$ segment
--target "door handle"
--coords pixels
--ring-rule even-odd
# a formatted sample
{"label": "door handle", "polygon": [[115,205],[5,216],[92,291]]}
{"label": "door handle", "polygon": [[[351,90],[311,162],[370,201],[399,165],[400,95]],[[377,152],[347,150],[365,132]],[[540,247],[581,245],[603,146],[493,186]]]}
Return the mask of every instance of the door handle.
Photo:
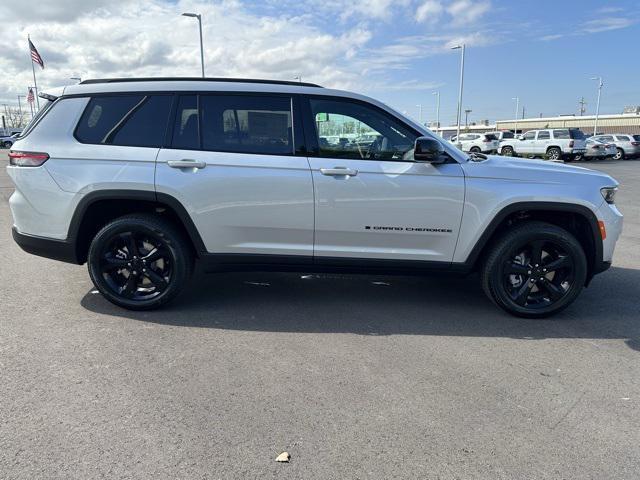
{"label": "door handle", "polygon": [[172,168],[194,168],[201,169],[206,167],[206,163],[203,161],[199,161],[188,159],[184,159],[180,160],[171,160],[167,162],[168,166]]}
{"label": "door handle", "polygon": [[327,176],[355,176],[358,174],[358,170],[344,167],[337,167],[333,168],[320,168],[320,173]]}

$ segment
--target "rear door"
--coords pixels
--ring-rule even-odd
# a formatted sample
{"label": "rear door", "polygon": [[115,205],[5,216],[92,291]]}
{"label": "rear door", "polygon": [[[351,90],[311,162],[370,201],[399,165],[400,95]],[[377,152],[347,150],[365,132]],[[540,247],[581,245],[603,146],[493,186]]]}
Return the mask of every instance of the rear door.
{"label": "rear door", "polygon": [[[412,150],[415,140],[420,134],[392,115],[368,103],[337,97],[310,96],[305,106],[305,134],[313,156],[309,157],[315,189],[315,234],[314,261],[318,263],[344,263],[337,258],[435,261],[448,263],[452,260],[459,229],[464,201],[464,179],[461,166],[455,162],[438,165],[414,162]],[[358,145],[333,145],[323,139],[339,131],[372,134],[377,139],[365,148]]]}
{"label": "rear door", "polygon": [[243,255],[269,255],[306,257],[311,262],[313,246],[313,187],[307,157],[296,150],[296,139],[303,140],[300,125],[294,120],[292,96],[286,95],[240,94],[235,92],[222,94],[178,95],[171,138],[167,147],[159,151],[156,173],[156,191],[173,196],[184,206],[199,232],[208,252],[233,256],[238,259]]}

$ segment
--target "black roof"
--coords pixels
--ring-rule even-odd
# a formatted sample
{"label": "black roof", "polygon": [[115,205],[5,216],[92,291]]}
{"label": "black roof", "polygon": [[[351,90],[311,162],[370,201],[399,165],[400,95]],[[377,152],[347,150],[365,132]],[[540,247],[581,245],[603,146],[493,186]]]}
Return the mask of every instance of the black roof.
{"label": "black roof", "polygon": [[220,82],[251,83],[284,85],[313,87],[323,88],[317,84],[302,82],[278,80],[255,79],[245,78],[206,77],[144,77],[142,78],[121,78],[99,79],[91,79],[80,82],[80,84],[118,83],[133,82],[173,81],[197,81]]}

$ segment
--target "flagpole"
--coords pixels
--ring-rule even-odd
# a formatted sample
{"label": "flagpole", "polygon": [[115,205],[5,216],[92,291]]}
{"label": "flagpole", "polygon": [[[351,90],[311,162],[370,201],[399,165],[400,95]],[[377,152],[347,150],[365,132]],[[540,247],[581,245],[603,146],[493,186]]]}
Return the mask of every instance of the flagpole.
{"label": "flagpole", "polygon": [[[35,69],[33,59],[31,56],[31,48],[29,54],[31,62],[34,84],[35,93],[36,99],[37,107],[38,111],[40,107],[39,105],[39,101],[37,85],[35,73]],[[28,39],[30,42],[30,37],[28,34]]]}

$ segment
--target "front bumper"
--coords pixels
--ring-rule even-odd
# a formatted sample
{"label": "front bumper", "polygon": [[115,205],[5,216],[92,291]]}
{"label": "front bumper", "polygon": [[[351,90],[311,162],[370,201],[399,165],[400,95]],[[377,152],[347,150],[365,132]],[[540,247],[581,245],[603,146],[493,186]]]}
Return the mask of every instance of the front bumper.
{"label": "front bumper", "polygon": [[61,240],[39,237],[20,233],[14,225],[12,231],[12,235],[14,240],[25,252],[39,256],[69,263],[79,264],[77,257],[75,245],[65,240]]}

